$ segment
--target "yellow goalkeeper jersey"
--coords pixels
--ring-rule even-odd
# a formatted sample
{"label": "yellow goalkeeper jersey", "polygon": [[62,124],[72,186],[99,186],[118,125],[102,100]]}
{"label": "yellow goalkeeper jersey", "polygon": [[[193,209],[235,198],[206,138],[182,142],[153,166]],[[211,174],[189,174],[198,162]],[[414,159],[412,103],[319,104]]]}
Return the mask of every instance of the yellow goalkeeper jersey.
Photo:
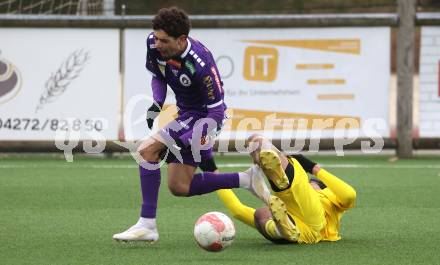
{"label": "yellow goalkeeper jersey", "polygon": [[342,216],[346,209],[341,208],[338,204],[336,197],[330,189],[327,188],[322,190],[317,190],[316,192],[319,196],[321,204],[324,210],[325,222],[323,225],[323,229],[319,232],[307,225],[300,219],[296,216],[292,215],[291,216],[294,220],[300,232],[300,235],[298,239],[298,243],[303,243],[310,244],[317,243],[321,241],[337,241],[341,239],[339,233],[340,221]]}
{"label": "yellow goalkeeper jersey", "polygon": [[[341,218],[344,212],[354,205],[349,198],[355,198],[355,191],[348,185],[324,170],[320,174],[321,178],[326,176],[328,187],[322,190],[315,190],[310,186],[307,174],[295,159],[290,158],[289,161],[294,166],[295,174],[294,181],[290,189],[275,194],[285,202],[289,214],[294,220],[300,232],[298,242],[309,244],[316,243],[320,241],[336,241],[340,239],[339,231]],[[328,186],[334,187],[343,197],[338,199],[334,192]],[[345,202],[345,205],[340,201]]]}

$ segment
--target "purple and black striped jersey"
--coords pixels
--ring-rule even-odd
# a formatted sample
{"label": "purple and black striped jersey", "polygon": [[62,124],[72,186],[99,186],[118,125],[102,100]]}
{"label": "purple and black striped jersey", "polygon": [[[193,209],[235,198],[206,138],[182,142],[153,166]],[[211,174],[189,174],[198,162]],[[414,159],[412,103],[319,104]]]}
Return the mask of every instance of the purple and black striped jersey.
{"label": "purple and black striped jersey", "polygon": [[150,71],[154,78],[161,80],[169,86],[175,94],[176,98],[176,104],[179,110],[180,115],[189,111],[198,113],[203,116],[208,114],[210,110],[215,108],[217,112],[220,107],[223,111],[227,108],[223,101],[224,95],[221,78],[214,59],[211,53],[203,44],[196,40],[188,37],[186,50],[179,56],[165,62],[156,48],[154,34],[150,33],[147,38],[147,48],[146,69]]}

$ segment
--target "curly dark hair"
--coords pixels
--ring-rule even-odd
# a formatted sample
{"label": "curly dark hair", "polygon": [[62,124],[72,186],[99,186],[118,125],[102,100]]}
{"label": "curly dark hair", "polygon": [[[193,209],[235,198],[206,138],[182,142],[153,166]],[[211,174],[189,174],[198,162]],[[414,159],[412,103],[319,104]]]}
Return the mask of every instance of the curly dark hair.
{"label": "curly dark hair", "polygon": [[157,15],[153,18],[152,25],[154,30],[162,30],[166,32],[170,36],[177,38],[183,35],[189,36],[188,35],[191,27],[190,22],[188,16],[185,11],[177,7],[171,7],[167,8],[163,8],[158,11]]}

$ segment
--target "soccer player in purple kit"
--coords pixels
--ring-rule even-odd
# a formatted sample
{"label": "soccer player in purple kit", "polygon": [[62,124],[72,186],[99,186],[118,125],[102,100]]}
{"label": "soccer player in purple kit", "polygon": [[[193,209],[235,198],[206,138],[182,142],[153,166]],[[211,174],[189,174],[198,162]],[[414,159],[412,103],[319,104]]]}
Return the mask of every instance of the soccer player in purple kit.
{"label": "soccer player in purple kit", "polygon": [[163,153],[167,150],[168,176],[168,187],[174,196],[193,196],[212,192],[216,190],[242,187],[252,191],[252,168],[244,172],[234,173],[214,173],[210,172],[194,173],[202,161],[212,161],[212,143],[211,136],[221,127],[225,114],[226,106],[223,100],[224,94],[219,73],[211,52],[200,42],[188,36],[190,28],[190,22],[186,13],[178,7],[162,8],[152,21],[153,31],[147,38],[147,50],[146,67],[153,76],[151,84],[153,92],[154,104],[148,109],[147,118],[148,125],[151,129],[154,119],[159,113],[165,101],[167,85],[175,92],[178,117],[167,125],[157,133],[143,142],[138,150],[144,161],[139,165],[142,197],[143,201],[139,221],[127,230],[112,237],[117,241],[143,241],[154,242],[158,240],[159,236],[156,224],[156,212],[159,188],[161,178],[159,166],[159,162]]}

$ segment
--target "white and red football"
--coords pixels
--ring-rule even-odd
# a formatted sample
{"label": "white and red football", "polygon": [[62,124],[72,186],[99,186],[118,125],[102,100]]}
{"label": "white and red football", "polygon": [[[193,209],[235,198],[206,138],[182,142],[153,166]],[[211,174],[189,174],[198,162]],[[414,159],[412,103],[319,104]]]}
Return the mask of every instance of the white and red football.
{"label": "white and red football", "polygon": [[220,212],[209,212],[202,215],[196,222],[194,229],[194,236],[198,245],[202,248],[208,251],[213,251],[215,252],[220,251],[231,245],[235,237],[235,228],[234,224],[230,218],[226,215]]}

